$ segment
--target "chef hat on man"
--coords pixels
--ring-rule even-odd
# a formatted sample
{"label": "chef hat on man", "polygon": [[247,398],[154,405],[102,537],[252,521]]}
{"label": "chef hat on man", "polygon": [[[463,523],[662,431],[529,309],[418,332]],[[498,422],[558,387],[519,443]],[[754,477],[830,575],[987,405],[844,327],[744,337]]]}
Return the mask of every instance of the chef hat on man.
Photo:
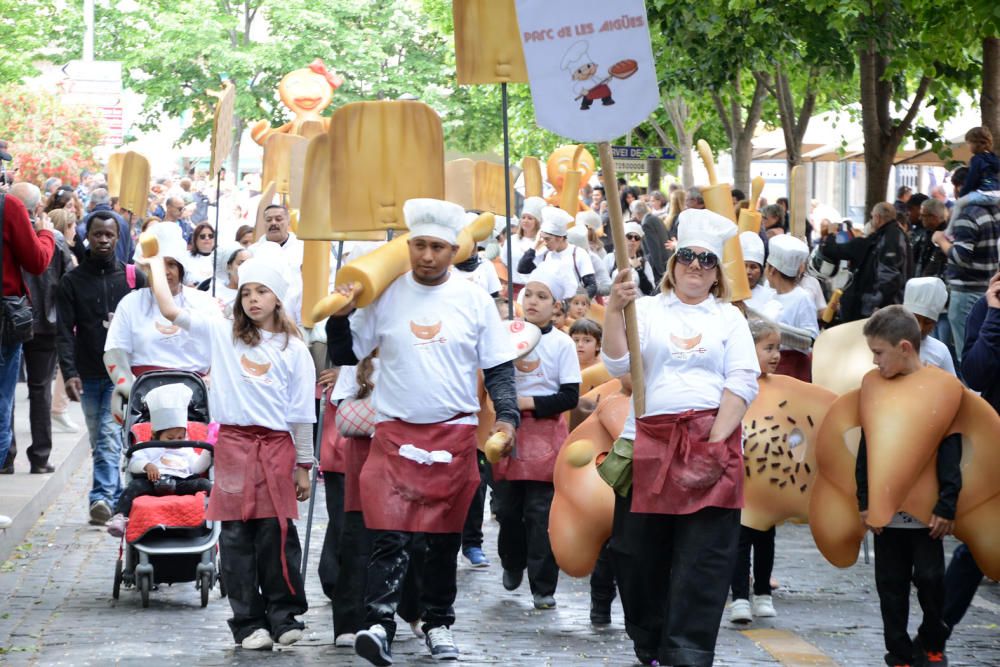
{"label": "chef hat on man", "polygon": [[582,66],[592,62],[588,52],[588,46],[587,42],[582,40],[573,44],[564,55],[561,64],[560,70],[573,72]]}
{"label": "chef hat on man", "polygon": [[188,409],[193,393],[192,389],[186,385],[178,383],[159,386],[149,391],[145,396],[144,401],[149,411],[152,432],[155,434],[167,429],[182,427],[186,429],[188,422]]}
{"label": "chef hat on man", "polygon": [[568,269],[568,265],[558,260],[543,261],[528,277],[525,284],[536,282],[546,286],[555,300],[561,301],[571,297],[576,293],[577,285],[575,278]]}
{"label": "chef hat on man", "polygon": [[[181,266],[182,271],[186,270],[187,264],[191,261],[192,257],[187,244],[183,237],[180,227],[176,222],[156,222],[147,228],[147,232],[151,233],[157,238],[158,246],[158,254],[165,259],[171,259]],[[134,259],[139,259],[144,257],[141,244],[137,244],[134,254]]]}
{"label": "chef hat on man", "polygon": [[780,234],[770,239],[767,263],[772,266],[780,273],[789,278],[796,278],[803,263],[808,259],[809,253],[808,246],[798,238],[787,234]]}
{"label": "chef hat on man", "polygon": [[246,260],[238,269],[238,290],[248,283],[259,283],[271,290],[282,304],[285,300],[291,283],[291,278],[288,271],[288,265],[280,245],[269,241],[261,241],[251,246],[252,257]]}
{"label": "chef hat on man", "polygon": [[682,249],[688,247],[701,247],[713,253],[721,260],[723,256],[725,242],[736,235],[738,231],[737,226],[730,220],[718,214],[705,209],[692,209],[688,208],[681,212],[678,217],[677,249]]}
{"label": "chef hat on man", "polygon": [[603,222],[600,215],[590,209],[588,209],[577,214],[576,219],[576,225],[585,227],[594,230],[597,236],[599,237],[604,235],[603,226]]}
{"label": "chef hat on man", "polygon": [[758,233],[750,231],[740,233],[739,237],[743,258],[745,262],[754,262],[763,267],[764,264],[765,250],[763,241]]}
{"label": "chef hat on man", "polygon": [[536,196],[532,196],[525,199],[522,208],[522,215],[527,214],[535,218],[536,220],[541,221],[542,212],[547,205],[546,201],[542,197]]}
{"label": "chef hat on man", "polygon": [[554,236],[559,236],[566,237],[569,223],[573,222],[574,218],[567,212],[557,207],[551,206],[546,206],[542,212],[542,222],[540,231]]}
{"label": "chef hat on man", "polygon": [[466,226],[466,213],[464,208],[454,203],[436,199],[424,198],[408,199],[403,206],[404,218],[412,238],[424,236],[440,239],[452,245],[457,245],[458,234]]}
{"label": "chef hat on man", "polygon": [[915,315],[919,315],[936,321],[944,310],[948,300],[948,291],[946,285],[940,278],[932,276],[909,279],[905,286],[903,306]]}
{"label": "chef hat on man", "polygon": [[567,242],[581,249],[589,252],[589,242],[586,227],[577,222],[577,224],[573,227],[567,230]]}

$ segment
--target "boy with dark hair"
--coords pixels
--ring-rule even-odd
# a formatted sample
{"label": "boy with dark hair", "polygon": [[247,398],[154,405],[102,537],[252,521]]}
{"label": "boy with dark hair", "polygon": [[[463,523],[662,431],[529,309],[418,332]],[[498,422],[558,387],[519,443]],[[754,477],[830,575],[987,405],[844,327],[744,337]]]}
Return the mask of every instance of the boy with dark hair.
{"label": "boy with dark hair", "polygon": [[[875,535],[875,577],[882,615],[887,665],[948,665],[944,652],[948,629],[943,620],[944,594],[944,552],[941,538],[953,532],[956,505],[961,485],[961,440],[959,434],[951,434],[942,441],[937,452],[938,499],[928,526],[905,512],[897,512],[887,526],[869,526]],[[919,371],[924,367],[920,357],[921,330],[916,318],[902,306],[894,305],[879,310],[868,320],[863,331],[881,377],[889,380]],[[868,526],[868,478],[866,437],[862,429],[856,467],[857,494],[862,521]],[[915,643],[907,631],[911,579],[917,588],[918,600],[924,615]]]}

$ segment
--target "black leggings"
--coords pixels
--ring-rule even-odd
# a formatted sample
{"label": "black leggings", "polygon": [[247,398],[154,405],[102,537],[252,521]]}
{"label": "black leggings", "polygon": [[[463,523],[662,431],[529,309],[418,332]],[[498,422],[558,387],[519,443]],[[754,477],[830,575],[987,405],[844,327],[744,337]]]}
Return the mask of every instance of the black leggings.
{"label": "black leggings", "polygon": [[753,592],[755,596],[771,595],[770,580],[773,569],[775,552],[775,536],[776,532],[774,527],[767,531],[760,531],[741,525],[736,564],[731,582],[732,600],[749,599],[749,584],[751,564],[751,547],[753,551]]}

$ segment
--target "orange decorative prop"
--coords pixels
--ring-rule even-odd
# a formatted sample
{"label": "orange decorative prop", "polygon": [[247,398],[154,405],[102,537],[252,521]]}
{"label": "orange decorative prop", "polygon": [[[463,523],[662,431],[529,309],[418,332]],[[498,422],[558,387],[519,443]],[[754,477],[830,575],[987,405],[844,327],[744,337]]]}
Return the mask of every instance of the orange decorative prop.
{"label": "orange decorative prop", "polygon": [[271,128],[266,120],[257,121],[251,128],[251,135],[255,142],[263,146],[272,134],[278,133],[310,137],[315,133],[317,123],[324,129],[328,128],[330,120],[320,114],[331,103],[335,90],[343,84],[343,78],[333,72],[327,70],[322,60],[317,58],[308,67],[295,70],[285,75],[279,83],[278,90],[281,101],[293,114],[293,120],[277,128]]}
{"label": "orange decorative prop", "polygon": [[[548,182],[555,188],[556,192],[547,199],[551,205],[562,207],[569,206],[568,210],[572,208],[571,202],[574,197],[577,201],[577,210],[569,210],[574,216],[576,212],[585,210],[586,206],[579,198],[578,191],[581,185],[588,182],[596,169],[596,163],[593,156],[581,145],[567,145],[555,149],[549,157],[546,164]],[[571,172],[579,172],[579,176],[571,175]],[[564,195],[564,191],[570,193]],[[576,183],[575,187],[572,181]]]}

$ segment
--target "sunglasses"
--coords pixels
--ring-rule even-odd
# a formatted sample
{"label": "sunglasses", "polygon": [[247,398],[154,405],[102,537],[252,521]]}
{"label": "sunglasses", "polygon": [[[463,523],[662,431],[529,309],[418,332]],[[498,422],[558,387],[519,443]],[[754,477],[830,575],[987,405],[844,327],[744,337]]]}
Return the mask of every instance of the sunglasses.
{"label": "sunglasses", "polygon": [[215,238],[214,234],[201,234],[198,236],[199,240],[211,240]]}
{"label": "sunglasses", "polygon": [[626,234],[626,239],[630,241],[640,241],[642,237],[636,234]]}
{"label": "sunglasses", "polygon": [[707,251],[699,253],[695,253],[691,248],[682,248],[676,252],[677,261],[686,266],[690,265],[697,258],[699,265],[702,269],[710,270],[716,268],[719,262],[718,256],[713,253]]}

